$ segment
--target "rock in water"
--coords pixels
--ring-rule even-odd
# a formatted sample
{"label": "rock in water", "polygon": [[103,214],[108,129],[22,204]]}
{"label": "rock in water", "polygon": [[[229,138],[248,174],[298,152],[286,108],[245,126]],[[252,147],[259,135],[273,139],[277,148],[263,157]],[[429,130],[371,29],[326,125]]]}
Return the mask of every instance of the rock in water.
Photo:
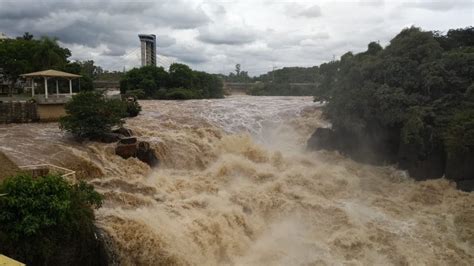
{"label": "rock in water", "polygon": [[122,135],[124,137],[132,137],[133,135],[133,131],[129,129],[122,127],[119,128],[112,131],[112,132],[116,134]]}
{"label": "rock in water", "polygon": [[109,133],[101,136],[98,140],[99,141],[103,143],[112,143],[120,141],[120,140],[122,137],[122,135],[121,134],[113,133]]}
{"label": "rock in water", "polygon": [[115,153],[125,159],[127,159],[131,157],[135,157],[142,161],[146,163],[151,167],[157,166],[159,162],[158,158],[156,156],[154,150],[150,146],[149,142],[141,141],[139,143],[135,137],[128,138],[124,138],[119,141],[116,146]]}
{"label": "rock in water", "polygon": [[338,145],[336,140],[334,131],[328,128],[317,128],[310,138],[307,143],[307,148],[313,150],[319,150],[323,149],[328,150],[333,150],[338,149]]}
{"label": "rock in water", "polygon": [[158,165],[159,161],[155,154],[154,150],[150,147],[150,143],[142,141],[138,143],[137,158],[142,161],[146,163],[152,167]]}
{"label": "rock in water", "polygon": [[137,140],[134,136],[129,138],[124,138],[119,141],[115,149],[115,153],[125,159],[127,159],[131,157],[135,157],[137,153]]}

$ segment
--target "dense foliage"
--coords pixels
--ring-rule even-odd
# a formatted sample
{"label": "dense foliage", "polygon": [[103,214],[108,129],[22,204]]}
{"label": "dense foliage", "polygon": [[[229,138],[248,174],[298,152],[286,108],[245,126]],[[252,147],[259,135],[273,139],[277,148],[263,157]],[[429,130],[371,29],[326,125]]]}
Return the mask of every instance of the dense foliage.
{"label": "dense foliage", "polygon": [[13,87],[21,74],[48,69],[61,69],[67,65],[67,58],[71,56],[70,50],[61,47],[58,45],[56,40],[45,37],[38,39],[32,39],[32,35],[25,35],[23,38],[0,40],[0,68],[5,76],[10,82],[10,86]]}
{"label": "dense foliage", "polygon": [[111,132],[114,126],[121,126],[123,122],[122,118],[128,116],[126,115],[127,107],[122,101],[117,99],[113,100],[108,100],[100,92],[82,92],[73,96],[72,100],[67,103],[65,107],[66,112],[66,116],[62,117],[60,121],[61,128],[74,134],[75,136],[83,138],[98,138],[106,134]]}
{"label": "dense foliage", "polygon": [[223,79],[227,82],[247,83],[253,82],[253,78],[252,78],[249,76],[247,71],[243,71],[240,64],[236,64],[235,67],[235,74],[234,72],[230,72],[227,76],[223,75]]}
{"label": "dense foliage", "polygon": [[257,82],[248,89],[247,94],[251,95],[260,96],[309,96],[314,95],[316,88],[316,84],[297,84],[284,82],[280,83],[275,82]]}
{"label": "dense foliage", "polygon": [[[86,90],[93,90],[92,79],[96,77],[96,73],[99,69],[92,60],[81,62],[71,62],[67,60],[71,56],[71,52],[66,48],[60,47],[56,39],[45,37],[35,40],[31,34],[25,33],[24,37],[19,37],[15,39],[6,39],[0,41],[0,67],[1,73],[9,82],[11,88],[13,88],[18,80],[20,75],[26,73],[50,69],[54,69],[82,75],[81,82],[81,89]],[[74,87],[78,86],[76,83]]]}
{"label": "dense foliage", "polygon": [[384,49],[378,43],[370,43],[367,51],[357,54],[347,53],[338,61],[322,65],[319,69],[320,82],[315,100],[329,100],[324,114],[332,121],[334,131],[352,137],[352,141],[356,142],[367,139],[383,147],[383,151],[403,166],[413,170],[412,164],[416,163],[418,168],[423,162],[440,158],[441,163],[446,165],[444,170],[448,177],[457,178],[462,175],[456,168],[463,167],[453,163],[464,158],[472,158],[474,153],[474,31],[472,27],[464,29],[450,30],[445,36],[439,33],[422,31],[418,28],[413,27],[402,30]]}
{"label": "dense foliage", "polygon": [[0,186],[0,236],[0,252],[25,263],[29,265],[53,265],[55,259],[62,256],[66,245],[73,245],[77,246],[75,250],[79,255],[84,266],[92,263],[85,246],[94,241],[94,214],[93,209],[101,206],[102,199],[101,195],[94,191],[92,186],[82,182],[75,185],[68,184],[61,176],[51,175],[34,178],[28,175],[22,174],[6,179]]}
{"label": "dense foliage", "polygon": [[128,117],[136,117],[140,113],[142,109],[140,105],[135,97],[129,97],[125,99],[124,103],[126,106],[126,112]]}
{"label": "dense foliage", "polygon": [[261,96],[261,95],[272,96],[309,96],[314,95],[318,87],[318,85],[321,81],[321,77],[319,74],[319,67],[315,66],[310,68],[298,67],[287,67],[271,71],[253,79],[257,82],[247,91],[247,94]]}
{"label": "dense foliage", "polygon": [[127,72],[122,78],[120,84],[121,93],[127,95],[148,99],[190,99],[213,98],[219,98],[223,97],[223,84],[220,78],[214,75],[190,69],[187,65],[174,63],[170,67],[168,73],[163,67],[146,66],[139,68],[135,68]]}

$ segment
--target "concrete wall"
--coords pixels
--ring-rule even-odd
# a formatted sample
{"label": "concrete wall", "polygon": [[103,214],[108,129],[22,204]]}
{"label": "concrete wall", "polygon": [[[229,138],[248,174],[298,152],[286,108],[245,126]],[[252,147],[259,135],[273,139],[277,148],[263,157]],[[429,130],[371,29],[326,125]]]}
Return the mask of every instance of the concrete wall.
{"label": "concrete wall", "polygon": [[47,122],[58,121],[61,117],[66,115],[64,104],[46,104],[44,105],[37,105],[37,110],[39,117],[40,121],[45,122]]}
{"label": "concrete wall", "polygon": [[34,122],[39,120],[37,109],[37,103],[15,102],[4,102],[0,104],[0,124],[11,123],[23,123]]}
{"label": "concrete wall", "polygon": [[4,153],[0,151],[0,182],[1,182],[6,178],[10,176],[12,176],[20,172],[20,170],[14,162],[7,157]]}

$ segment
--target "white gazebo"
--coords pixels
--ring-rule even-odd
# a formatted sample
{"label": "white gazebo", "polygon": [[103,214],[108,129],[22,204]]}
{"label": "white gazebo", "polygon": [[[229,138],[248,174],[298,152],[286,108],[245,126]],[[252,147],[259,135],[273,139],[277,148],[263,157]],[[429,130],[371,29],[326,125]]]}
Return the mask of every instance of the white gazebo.
{"label": "white gazebo", "polygon": [[44,81],[45,99],[48,99],[48,79],[56,79],[56,95],[59,96],[59,88],[58,79],[61,78],[69,80],[69,95],[72,96],[72,80],[74,79],[78,79],[83,76],[79,75],[65,72],[54,70],[45,70],[43,71],[35,72],[31,73],[23,74],[20,76],[24,78],[31,79],[32,81],[32,88],[31,86],[32,97],[36,96],[35,95],[34,78],[44,78]]}

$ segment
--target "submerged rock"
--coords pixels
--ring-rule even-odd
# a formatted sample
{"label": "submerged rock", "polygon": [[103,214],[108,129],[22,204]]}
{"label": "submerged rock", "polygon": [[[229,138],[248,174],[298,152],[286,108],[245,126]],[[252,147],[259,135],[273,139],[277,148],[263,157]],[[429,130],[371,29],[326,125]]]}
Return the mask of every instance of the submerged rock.
{"label": "submerged rock", "polygon": [[378,164],[397,163],[400,168],[408,171],[409,175],[416,180],[423,180],[440,178],[444,176],[456,182],[459,189],[466,191],[474,191],[474,167],[472,167],[474,160],[474,154],[467,154],[462,158],[457,159],[447,158],[446,153],[442,145],[434,145],[420,157],[419,147],[415,145],[400,143],[397,145],[390,144],[387,137],[387,133],[373,131],[371,135],[356,136],[347,132],[336,131],[326,128],[317,128],[310,138],[307,143],[307,149],[314,150],[336,150],[350,157],[356,161],[373,164]]}
{"label": "submerged rock", "polygon": [[104,143],[112,143],[120,141],[120,140],[122,137],[122,135],[115,133],[108,133],[103,135],[98,139],[96,140]]}
{"label": "submerged rock", "polygon": [[130,129],[122,127],[119,128],[112,131],[113,133],[121,135],[125,137],[132,137],[133,135],[133,131]]}
{"label": "submerged rock", "polygon": [[150,148],[150,144],[147,142],[142,141],[138,143],[137,156],[138,159],[146,163],[152,167],[157,166],[159,162],[159,161],[155,154],[154,149]]}
{"label": "submerged rock", "polygon": [[115,149],[115,153],[125,159],[127,159],[131,157],[135,157],[153,167],[158,165],[159,161],[155,153],[154,149],[151,148],[149,143],[144,141],[138,142],[136,137],[130,137],[128,138],[124,138],[119,141]]}
{"label": "submerged rock", "polygon": [[134,136],[130,138],[124,138],[119,141],[115,149],[115,153],[125,159],[127,159],[131,157],[135,157],[137,153],[137,140]]}

